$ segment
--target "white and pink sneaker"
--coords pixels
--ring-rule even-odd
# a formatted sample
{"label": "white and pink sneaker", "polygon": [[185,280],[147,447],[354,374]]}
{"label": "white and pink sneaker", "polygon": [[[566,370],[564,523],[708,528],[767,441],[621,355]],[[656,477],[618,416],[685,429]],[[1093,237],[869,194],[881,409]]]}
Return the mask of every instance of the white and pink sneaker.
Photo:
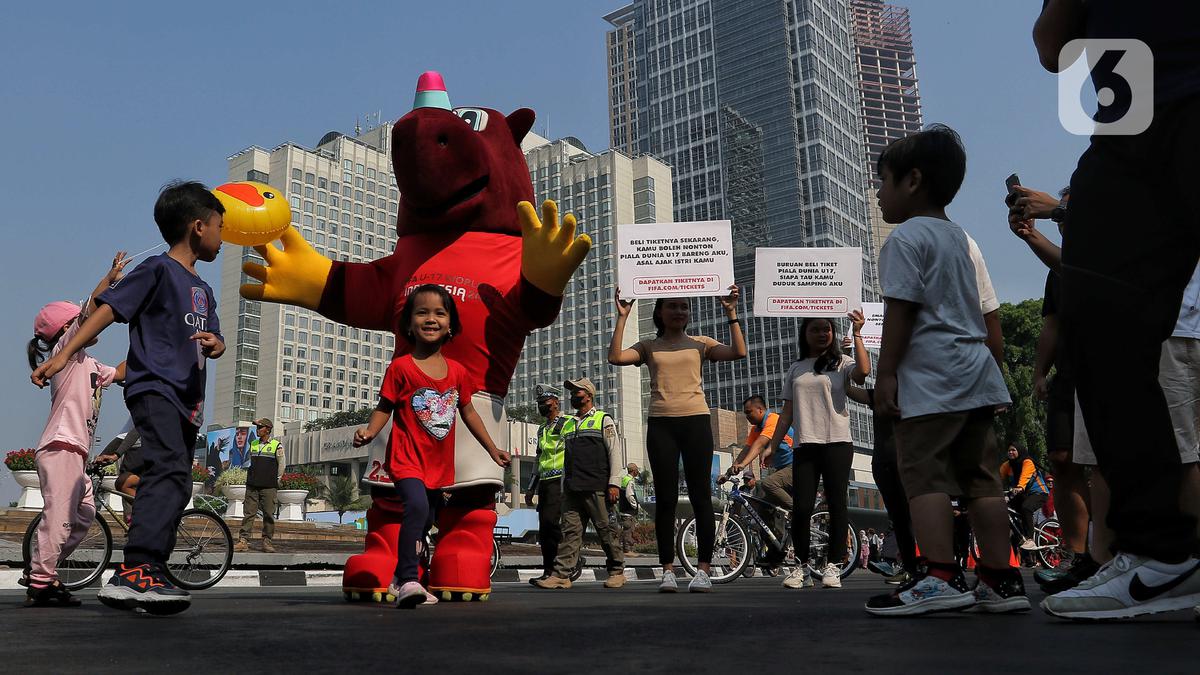
{"label": "white and pink sneaker", "polygon": [[403,609],[411,609],[426,602],[430,596],[421,584],[416,581],[410,581],[398,586],[398,580],[393,580],[392,584],[389,585],[388,592],[395,597],[396,607]]}

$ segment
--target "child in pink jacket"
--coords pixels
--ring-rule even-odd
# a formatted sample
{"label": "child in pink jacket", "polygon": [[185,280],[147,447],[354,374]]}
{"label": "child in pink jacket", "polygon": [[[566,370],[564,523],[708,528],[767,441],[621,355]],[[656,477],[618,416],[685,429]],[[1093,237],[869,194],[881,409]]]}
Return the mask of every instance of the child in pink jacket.
{"label": "child in pink jacket", "polygon": [[[36,550],[31,551],[31,563],[25,581],[28,585],[26,606],[77,606],[81,603],[58,581],[57,562],[70,555],[90,529],[96,513],[91,481],[84,472],[89,450],[93,442],[103,390],[115,381],[124,381],[125,362],[114,368],[100,363],[81,350],[70,361],[68,366],[51,379],[51,412],[37,447],[35,459],[45,506],[38,529]],[[34,369],[48,356],[52,356],[71,340],[88,313],[95,308],[94,298],[118,279],[128,259],[122,251],[114,259],[110,270],[101,281],[84,309],[70,302],[53,302],[43,307],[34,320],[34,337],[28,345],[29,366]]]}

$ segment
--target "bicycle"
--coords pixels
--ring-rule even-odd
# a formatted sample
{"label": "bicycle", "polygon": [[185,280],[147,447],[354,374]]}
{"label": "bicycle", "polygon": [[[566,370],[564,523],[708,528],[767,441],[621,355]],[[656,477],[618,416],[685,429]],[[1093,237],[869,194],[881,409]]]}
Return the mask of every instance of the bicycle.
{"label": "bicycle", "polygon": [[[433,554],[436,548],[436,527],[430,533],[426,534],[424,542],[425,544],[422,554],[422,563],[427,570],[433,557]],[[493,578],[501,563],[501,550],[498,540],[493,533],[492,548],[492,552],[490,560],[490,565],[489,578]],[[576,571],[574,578],[578,577],[579,572]]]}
{"label": "bicycle", "polygon": [[[1065,562],[1069,562],[1074,553],[1065,545],[1061,525],[1057,519],[1052,517],[1036,524],[1031,538],[1035,544],[1035,549],[1021,549],[1020,545],[1026,537],[1022,515],[1011,503],[1011,492],[1006,492],[1005,496],[1007,512],[1010,526],[1010,544],[1020,561],[1023,552],[1035,552],[1041,564],[1050,569],[1057,568]],[[969,532],[969,549],[978,561],[980,554],[978,543],[973,532]]]}
{"label": "bicycle", "polygon": [[[716,522],[716,533],[710,578],[713,583],[728,583],[743,575],[752,576],[753,569],[746,573],[753,557],[754,565],[770,569],[781,563],[772,563],[772,558],[781,560],[783,564],[797,565],[791,540],[791,512],[766,500],[742,492],[740,475],[728,478],[731,488],[721,511],[714,514]],[[803,563],[812,575],[820,575],[828,558],[829,537],[828,532],[829,512],[819,509],[810,516],[810,558]],[[694,576],[698,568],[697,552],[698,546],[695,529],[696,519],[693,515],[681,528],[676,539],[676,551],[687,574]],[[859,544],[853,525],[848,524],[847,554],[841,568],[841,579],[849,576],[857,565]],[[758,509],[774,517],[783,518],[786,530],[782,538],[777,536]]]}
{"label": "bicycle", "polygon": [[[222,518],[208,510],[193,508],[184,511],[177,522],[175,544],[165,567],[166,576],[177,586],[187,590],[201,590],[209,588],[219,582],[231,567],[233,552],[233,541],[230,531]],[[85,472],[91,480],[98,509],[92,525],[77,548],[67,557],[59,560],[57,570],[61,583],[69,590],[74,591],[87,587],[97,580],[108,566],[114,549],[113,533],[104,513],[120,526],[122,533],[127,536],[129,527],[124,518],[109,506],[104,497],[111,494],[121,497],[127,510],[133,503],[133,497],[105,487],[102,481],[103,466],[91,462]],[[26,570],[30,566],[33,552],[37,550],[37,529],[44,515],[40,513],[29,523],[22,542],[22,553]]]}

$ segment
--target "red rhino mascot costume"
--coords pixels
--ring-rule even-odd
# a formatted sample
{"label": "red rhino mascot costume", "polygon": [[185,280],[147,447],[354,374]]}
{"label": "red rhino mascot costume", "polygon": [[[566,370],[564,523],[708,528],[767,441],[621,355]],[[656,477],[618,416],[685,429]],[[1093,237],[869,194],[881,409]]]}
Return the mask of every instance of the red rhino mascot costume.
{"label": "red rhino mascot costume", "polygon": [[[534,112],[523,108],[506,115],[488,108],[451,108],[440,75],[430,72],[420,76],[414,109],[395,123],[392,132],[392,161],[400,195],[395,252],[385,258],[364,264],[331,261],[317,252],[290,226],[280,238],[284,248],[256,247],[268,265],[245,264],[244,272],[263,283],[243,285],[240,294],[249,299],[291,304],[313,309],[333,320],[362,329],[391,331],[397,337],[397,357],[412,349],[398,320],[408,292],[424,283],[444,285],[457,302],[464,330],[444,347],[445,356],[463,363],[478,391],[472,401],[494,440],[506,433],[503,401],[526,338],[532,330],[549,325],[557,316],[566,284],[592,245],[586,235],[575,236],[575,219],[567,214],[560,227],[554,202],[543,203],[541,220],[532,206],[533,188],[520,143],[533,124]],[[439,537],[426,577],[428,588],[444,598],[485,599],[490,591],[491,537],[496,520],[494,494],[503,484],[503,473],[461,423],[455,426],[455,483],[444,487],[451,496],[437,518]],[[366,481],[372,485],[373,504],[368,512],[365,551],[348,559],[342,582],[346,596],[382,599],[394,574],[402,507],[394,495],[385,457],[376,449]]]}

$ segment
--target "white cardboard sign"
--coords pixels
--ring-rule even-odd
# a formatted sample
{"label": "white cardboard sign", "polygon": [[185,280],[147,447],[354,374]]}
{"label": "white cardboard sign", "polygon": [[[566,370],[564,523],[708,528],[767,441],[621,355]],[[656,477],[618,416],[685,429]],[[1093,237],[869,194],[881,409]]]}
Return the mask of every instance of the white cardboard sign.
{"label": "white cardboard sign", "polygon": [[662,297],[686,297],[723,296],[734,282],[731,225],[729,220],[703,222],[630,224],[617,226],[618,282],[622,299],[650,299]]}
{"label": "white cardboard sign", "polygon": [[758,316],[782,316],[841,317],[862,305],[862,253],[859,247],[817,247],[813,248],[756,248],[754,313]]}
{"label": "white cardboard sign", "polygon": [[880,349],[882,336],[884,308],[884,303],[878,302],[863,302],[862,306],[865,322],[861,332],[865,347],[876,350]]}

